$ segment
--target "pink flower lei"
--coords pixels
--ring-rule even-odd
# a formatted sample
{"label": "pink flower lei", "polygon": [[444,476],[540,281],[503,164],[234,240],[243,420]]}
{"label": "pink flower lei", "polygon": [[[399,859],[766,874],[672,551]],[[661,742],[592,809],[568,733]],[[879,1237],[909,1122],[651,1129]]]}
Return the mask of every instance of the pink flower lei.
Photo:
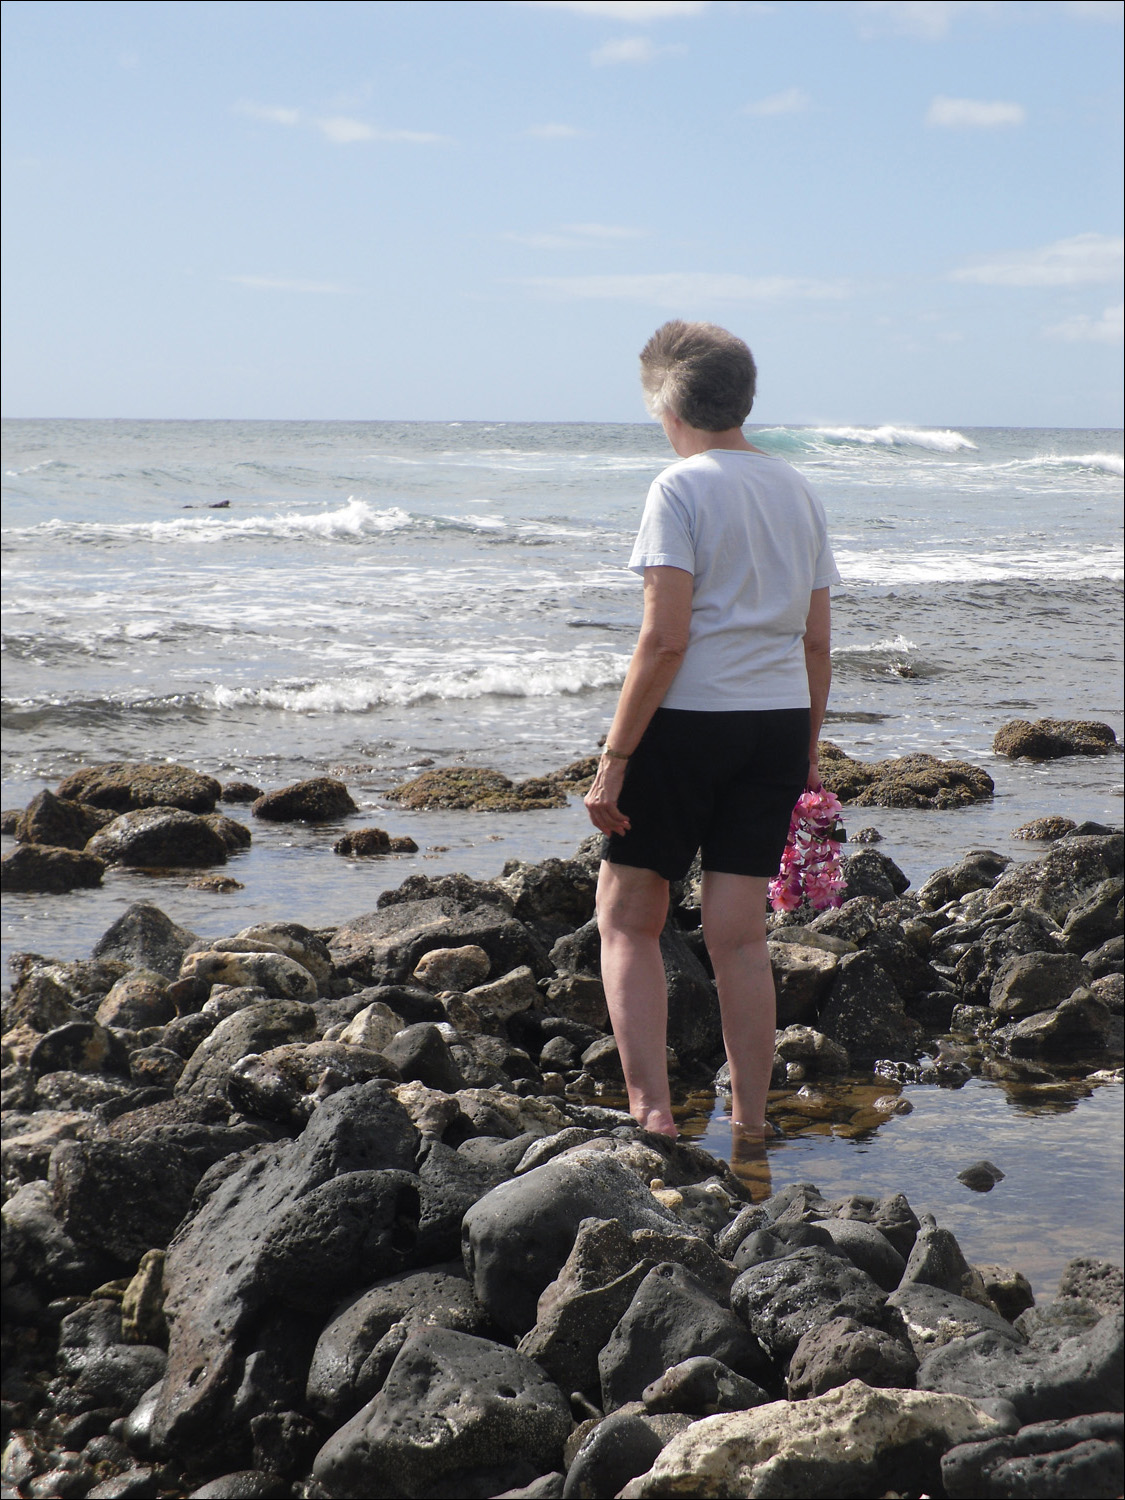
{"label": "pink flower lei", "polygon": [[840,865],[839,844],[843,831],[839,824],[842,807],[834,793],[823,789],[817,792],[805,791],[795,804],[779,874],[769,882],[769,903],[775,911],[795,911],[805,901],[816,911],[841,906],[846,882]]}

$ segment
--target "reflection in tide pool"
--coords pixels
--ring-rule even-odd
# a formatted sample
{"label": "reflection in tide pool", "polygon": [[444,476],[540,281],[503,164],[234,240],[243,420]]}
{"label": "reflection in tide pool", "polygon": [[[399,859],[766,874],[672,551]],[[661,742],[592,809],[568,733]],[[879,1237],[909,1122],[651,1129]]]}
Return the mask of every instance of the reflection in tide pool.
{"label": "reflection in tide pool", "polygon": [[[784,1132],[765,1153],[774,1191],[793,1182],[812,1182],[829,1200],[849,1194],[905,1194],[917,1214],[928,1212],[955,1234],[968,1260],[975,1265],[1007,1264],[1027,1274],[1039,1301],[1052,1299],[1065,1264],[1077,1256],[1123,1261],[1122,1175],[1124,1091],[1119,1077],[1099,1083],[1083,1080],[1020,1085],[972,1078],[957,1090],[921,1085],[899,1086],[868,1078],[773,1093],[769,1116]],[[707,1115],[707,1096],[694,1097],[690,1116],[681,1121],[685,1136],[727,1160],[732,1152],[729,1119],[720,1106]],[[983,1157],[1006,1174],[988,1193],[975,1192],[957,1180],[960,1170]],[[747,1174],[756,1199],[766,1186],[760,1165],[752,1165]],[[892,1109],[895,1098],[912,1107],[901,1115]]]}

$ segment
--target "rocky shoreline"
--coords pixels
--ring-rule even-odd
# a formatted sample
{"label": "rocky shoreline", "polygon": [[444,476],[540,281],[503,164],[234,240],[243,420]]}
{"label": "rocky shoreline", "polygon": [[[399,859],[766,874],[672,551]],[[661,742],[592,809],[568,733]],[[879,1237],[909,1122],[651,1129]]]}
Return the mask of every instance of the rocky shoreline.
{"label": "rocky shoreline", "polygon": [[[590,838],[569,859],[509,864],[495,880],[413,876],[355,921],[315,932],[282,920],[203,939],[146,903],[131,906],[81,961],[20,954],[4,1010],[4,1494],[15,1496],[866,1496],[1119,1496],[1122,1489],[1122,1270],[1103,1261],[1073,1260],[1053,1302],[1038,1307],[1017,1267],[969,1266],[953,1234],[903,1195],[824,1197],[808,1183],[765,1194],[760,1161],[724,1162],[692,1145],[643,1134],[618,1109],[620,1069],[601,991],[593,900],[599,841]],[[856,1072],[885,1080],[1036,1079],[1120,1069],[1123,1026],[1122,835],[1088,824],[1035,829],[1043,852],[1025,864],[977,849],[912,891],[895,863],[868,844],[845,858],[846,900],[838,910],[771,917],[770,947],[780,1001],[773,1083],[780,1090]],[[723,1085],[721,1038],[693,874],[676,889],[662,945],[670,992],[669,1046],[678,1090]],[[145,810],[87,777],[76,795],[43,801],[24,832],[118,798],[72,834],[72,850]],[[167,779],[147,794],[233,840],[224,815],[169,805]]]}

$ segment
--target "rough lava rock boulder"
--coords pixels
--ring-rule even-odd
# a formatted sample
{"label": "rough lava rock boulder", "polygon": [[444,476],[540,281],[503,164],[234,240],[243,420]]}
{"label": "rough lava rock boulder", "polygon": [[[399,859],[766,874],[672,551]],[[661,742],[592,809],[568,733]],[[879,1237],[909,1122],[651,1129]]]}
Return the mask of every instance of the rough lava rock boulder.
{"label": "rough lava rock boulder", "polygon": [[195,867],[226,863],[227,843],[202,816],[172,807],[154,806],[121,814],[90,838],[86,851],[110,864],[147,868]]}
{"label": "rough lava rock boulder", "polygon": [[0,889],[9,893],[26,892],[60,894],[75,889],[91,888],[101,885],[106,861],[94,855],[71,849],[23,842],[0,859]]}
{"label": "rough lava rock boulder", "polygon": [[1013,758],[1022,757],[1038,760],[1056,759],[1072,755],[1104,755],[1117,745],[1116,735],[1110,725],[1097,721],[1043,719],[1032,722],[1017,719],[1004,723],[994,736],[993,749],[995,754]]}
{"label": "rough lava rock boulder", "polygon": [[178,979],[183,956],[188,949],[200,940],[195,934],[177,924],[158,908],[150,903],[139,902],[129,906],[93,946],[94,959],[117,960],[134,967],[150,969],[170,980]]}
{"label": "rough lava rock boulder", "polygon": [[419,1136],[403,1109],[379,1082],[344,1089],[321,1105],[298,1141],[258,1147],[220,1179],[195,1215],[187,1220],[169,1248],[164,1275],[170,1335],[168,1370],[154,1411],[154,1440],[177,1453],[237,1451],[239,1439],[231,1420],[252,1416],[233,1399],[250,1378],[262,1333],[287,1318],[300,1326],[300,1314],[321,1313],[368,1278],[401,1269],[415,1241],[419,1200],[414,1166]]}
{"label": "rough lava rock boulder", "polygon": [[328,945],[339,977],[372,986],[407,983],[423,956],[433,949],[477,945],[488,955],[494,972],[503,974],[525,963],[540,975],[548,970],[544,952],[532,934],[503,908],[486,904],[468,905],[447,895],[392,904],[340,925]]}
{"label": "rough lava rock boulder", "polygon": [[407,1337],[378,1395],[320,1449],[313,1474],[328,1496],[339,1497],[369,1496],[373,1500],[398,1500],[403,1497],[494,1495],[529,1482],[561,1466],[563,1445],[572,1425],[568,1400],[531,1360],[509,1348],[456,1330],[418,1329]]}
{"label": "rough lava rock boulder", "polygon": [[84,803],[70,801],[58,797],[48,789],[42,789],[18,818],[14,832],[18,842],[82,850],[91,836],[113,818],[113,812]]}
{"label": "rough lava rock boulder", "polygon": [[81,769],[69,775],[60,784],[56,792],[59,798],[123,812],[152,807],[173,807],[197,814],[211,813],[221,796],[222,786],[216,779],[177,764],[111,762]]}
{"label": "rough lava rock boulder", "polygon": [[466,1268],[475,1292],[499,1328],[511,1334],[525,1334],[536,1322],[538,1297],[557,1276],[571,1250],[583,1218],[617,1219],[625,1230],[680,1228],[670,1212],[664,1209],[632,1171],[608,1155],[580,1160],[565,1154],[495,1188],[465,1213],[461,1242]]}
{"label": "rough lava rock boulder", "polygon": [[344,783],[332,777],[316,777],[297,782],[263,795],[255,800],[251,807],[251,815],[266,821],[294,821],[315,822],[335,820],[359,811]]}

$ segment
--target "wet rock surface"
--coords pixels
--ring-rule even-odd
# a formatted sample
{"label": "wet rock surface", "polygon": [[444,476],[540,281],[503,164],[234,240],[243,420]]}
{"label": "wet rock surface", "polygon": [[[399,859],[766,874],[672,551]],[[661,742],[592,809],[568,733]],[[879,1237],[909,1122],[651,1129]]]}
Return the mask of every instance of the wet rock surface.
{"label": "wet rock surface", "polygon": [[[1037,1308],[1018,1269],[969,1265],[953,1234],[900,1194],[826,1197],[804,1183],[771,1194],[696,1147],[641,1133],[617,1108],[621,1068],[608,1027],[592,909],[595,850],[507,868],[496,881],[414,876],[367,913],[322,934],[282,921],[200,938],[146,902],[128,908],[84,961],[20,955],[4,1011],[5,1483],[17,1494],[459,1495],[1029,1493],[1120,1494],[1121,1271],[1101,1261],[1072,1261],[1053,1304]],[[776,1120],[801,1127],[835,1116],[834,1091],[850,1072],[850,1131],[859,1140],[901,1106],[900,1081],[958,1084],[974,1072],[1035,1080],[1112,1068],[1121,1052],[1121,836],[1066,829],[1025,865],[976,849],[913,894],[894,863],[870,848],[850,857],[848,901],[804,922],[771,919],[770,950],[786,1010],[775,1043]],[[722,1059],[717,1006],[689,881],[676,897],[661,947],[672,997],[669,1035],[678,1087],[707,1087]],[[963,1169],[966,1196],[1002,1180],[1001,1168],[980,1160]]]}

